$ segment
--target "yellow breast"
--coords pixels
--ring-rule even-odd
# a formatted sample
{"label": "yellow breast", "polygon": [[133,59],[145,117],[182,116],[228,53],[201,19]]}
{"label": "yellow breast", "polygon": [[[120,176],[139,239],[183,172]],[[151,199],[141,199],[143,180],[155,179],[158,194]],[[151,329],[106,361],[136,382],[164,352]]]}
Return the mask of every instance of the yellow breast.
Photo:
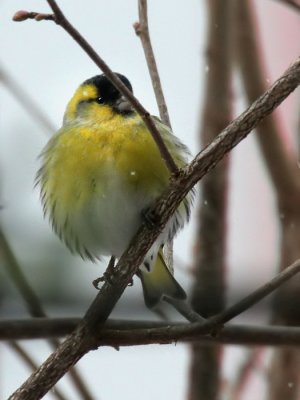
{"label": "yellow breast", "polygon": [[44,176],[41,183],[44,190],[50,196],[59,200],[61,206],[70,207],[79,207],[89,199],[94,192],[100,193],[105,191],[108,179],[113,179],[114,175],[131,189],[144,192],[145,196],[156,197],[161,193],[168,183],[169,173],[150,134],[139,117],[119,118],[118,116],[102,124],[78,125],[63,128],[50,142],[46,149],[45,154]]}

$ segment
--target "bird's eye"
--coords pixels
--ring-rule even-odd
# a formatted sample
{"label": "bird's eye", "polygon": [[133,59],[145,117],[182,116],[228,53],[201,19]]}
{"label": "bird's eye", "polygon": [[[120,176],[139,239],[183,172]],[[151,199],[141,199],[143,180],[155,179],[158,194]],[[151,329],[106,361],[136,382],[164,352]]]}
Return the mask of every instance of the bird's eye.
{"label": "bird's eye", "polygon": [[97,103],[100,104],[104,104],[104,99],[102,97],[98,97],[96,100]]}

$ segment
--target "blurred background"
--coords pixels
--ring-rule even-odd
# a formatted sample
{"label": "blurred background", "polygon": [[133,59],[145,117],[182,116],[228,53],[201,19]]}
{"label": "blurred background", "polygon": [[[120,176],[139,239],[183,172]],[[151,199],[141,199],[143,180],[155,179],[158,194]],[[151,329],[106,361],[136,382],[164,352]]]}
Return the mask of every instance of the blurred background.
{"label": "blurred background", "polygon": [[[45,1],[0,0],[0,132],[0,193],[2,242],[0,246],[0,313],[2,318],[29,317],[28,312],[16,285],[9,275],[3,240],[7,242],[28,281],[37,294],[48,316],[82,316],[96,294],[92,281],[103,273],[107,260],[102,265],[85,262],[70,253],[52,232],[48,222],[44,220],[38,191],[34,186],[34,178],[39,166],[38,155],[50,137],[61,124],[65,106],[79,84],[86,79],[99,73],[95,65],[63,30],[52,22],[12,22],[12,17],[17,10],[50,12]],[[226,303],[230,304],[272,277],[282,259],[279,251],[281,235],[276,196],[254,135],[250,135],[232,152],[226,186],[226,250],[222,282]],[[151,0],[148,5],[149,28],[174,133],[189,147],[195,156],[200,149],[199,135],[213,60],[208,50],[210,2],[192,0],[184,2]],[[122,399],[149,398],[183,400],[189,392],[193,399],[188,377],[190,369],[190,351],[187,345],[122,348],[118,353],[112,348],[103,348],[84,357],[77,366],[95,399],[116,398],[122,394]],[[62,0],[58,3],[69,19],[114,70],[127,76],[133,85],[135,95],[150,112],[157,115],[158,111],[141,44],[132,26],[138,19],[137,0],[123,0],[76,2]],[[255,32],[264,64],[263,77],[266,88],[297,58],[300,46],[299,12],[279,1],[265,0],[249,1],[254,12]],[[198,211],[207,200],[199,195],[191,222],[175,240],[174,251],[176,276],[188,293],[193,285],[193,273],[198,253],[201,249],[198,242]],[[0,344],[0,398],[6,398],[30,375],[30,371],[8,345]],[[279,127],[285,152],[294,157],[297,146],[296,133],[299,129],[299,103],[296,94],[292,94],[276,113],[276,123]],[[237,380],[241,365],[249,358],[249,351],[238,347],[228,346],[219,365],[219,384],[222,389],[216,398],[231,399],[229,387]],[[135,285],[126,290],[113,313],[113,317],[133,319],[152,319],[157,318],[144,306],[140,281],[135,280]],[[241,399],[267,398],[266,367],[270,363],[271,353],[266,350],[263,358],[259,352],[251,355],[259,364],[251,380],[251,391],[242,393]],[[247,103],[241,76],[234,73],[229,96],[231,119],[245,108]],[[48,345],[42,341],[21,343],[39,365],[50,352]],[[240,322],[266,323],[271,317],[266,307],[257,306],[236,320]],[[58,384],[69,399],[81,399],[67,376]],[[52,392],[45,399],[56,398]],[[213,244],[218,247],[218,236]],[[220,29],[216,21],[214,29]]]}

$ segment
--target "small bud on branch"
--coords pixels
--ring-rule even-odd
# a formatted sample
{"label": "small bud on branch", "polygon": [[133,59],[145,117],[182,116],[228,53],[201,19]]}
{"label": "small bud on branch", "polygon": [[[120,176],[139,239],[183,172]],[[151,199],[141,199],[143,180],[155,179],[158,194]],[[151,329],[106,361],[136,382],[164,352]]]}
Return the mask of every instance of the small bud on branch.
{"label": "small bud on branch", "polygon": [[20,10],[16,12],[12,18],[13,21],[17,22],[21,22],[29,19],[33,19],[37,21],[48,20],[50,20],[56,22],[56,20],[54,14],[47,14],[35,12],[29,12],[24,10]]}

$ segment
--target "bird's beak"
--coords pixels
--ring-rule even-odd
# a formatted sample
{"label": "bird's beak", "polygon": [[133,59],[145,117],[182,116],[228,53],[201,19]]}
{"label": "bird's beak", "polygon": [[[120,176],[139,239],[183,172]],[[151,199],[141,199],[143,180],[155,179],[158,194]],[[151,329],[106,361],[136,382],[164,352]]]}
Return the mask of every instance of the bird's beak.
{"label": "bird's beak", "polygon": [[125,113],[123,114],[131,113],[133,110],[132,106],[129,102],[125,97],[122,96],[116,101],[115,106],[116,110],[120,113]]}

